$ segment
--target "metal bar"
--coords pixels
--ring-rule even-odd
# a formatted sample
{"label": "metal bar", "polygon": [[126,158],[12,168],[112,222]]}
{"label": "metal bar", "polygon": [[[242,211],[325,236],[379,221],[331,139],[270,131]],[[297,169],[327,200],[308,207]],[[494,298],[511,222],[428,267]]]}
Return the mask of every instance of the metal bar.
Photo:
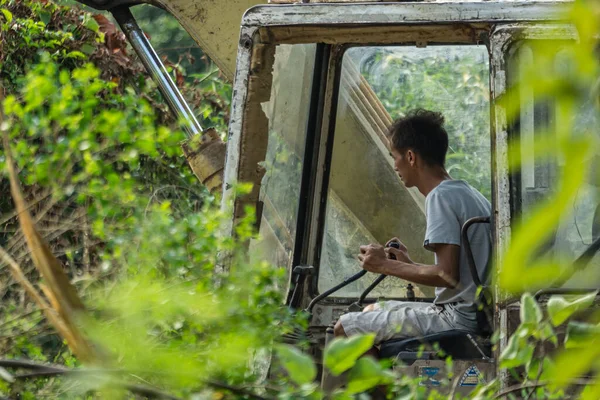
{"label": "metal bar", "polygon": [[534,297],[536,301],[539,301],[542,296],[559,295],[579,295],[590,294],[598,291],[598,289],[584,288],[550,288],[548,289],[542,289],[535,293]]}
{"label": "metal bar", "polygon": [[[310,107],[306,130],[305,148],[303,159],[303,167],[297,218],[295,245],[293,256],[293,266],[308,264],[308,244],[311,216],[314,206],[311,202],[314,198],[317,171],[318,153],[320,143],[321,125],[323,117],[323,107],[325,84],[327,77],[327,67],[329,60],[329,47],[323,44],[317,44],[315,51],[315,58],[312,83]],[[297,296],[290,299],[290,307],[296,307],[301,300],[306,276],[301,276],[297,283],[301,286]]]}
{"label": "metal bar", "polygon": [[158,86],[159,90],[167,102],[172,112],[174,113],[182,127],[190,138],[203,132],[202,128],[163,64],[134,18],[128,6],[121,6],[111,10],[113,15],[140,59],[144,66]]}
{"label": "metal bar", "polygon": [[320,193],[315,192],[315,201],[320,194],[318,214],[312,216],[318,218],[312,223],[316,223],[315,232],[316,239],[313,249],[313,261],[312,265],[316,267],[308,289],[310,298],[319,294],[318,284],[320,269],[322,244],[325,236],[325,226],[331,170],[331,165],[333,153],[333,146],[335,138],[335,129],[341,79],[342,60],[344,52],[344,48],[340,47],[332,47],[329,58],[328,70],[328,74],[325,86],[325,107],[329,107],[325,111],[321,134],[323,141],[321,145],[325,149],[324,154],[319,153],[320,162],[319,166],[321,175],[321,180]]}

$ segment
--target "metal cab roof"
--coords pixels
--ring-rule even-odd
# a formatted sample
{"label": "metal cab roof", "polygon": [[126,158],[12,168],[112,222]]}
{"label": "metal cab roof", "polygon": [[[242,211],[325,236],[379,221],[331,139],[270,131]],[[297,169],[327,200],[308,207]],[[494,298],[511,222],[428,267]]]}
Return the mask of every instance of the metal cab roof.
{"label": "metal cab roof", "polygon": [[365,3],[359,3],[354,1],[334,2],[269,4],[254,6],[245,13],[241,24],[246,27],[291,26],[304,26],[325,25],[338,26],[351,24],[370,25],[453,23],[498,22],[557,21],[565,19],[566,12],[573,1],[501,1],[445,1]]}

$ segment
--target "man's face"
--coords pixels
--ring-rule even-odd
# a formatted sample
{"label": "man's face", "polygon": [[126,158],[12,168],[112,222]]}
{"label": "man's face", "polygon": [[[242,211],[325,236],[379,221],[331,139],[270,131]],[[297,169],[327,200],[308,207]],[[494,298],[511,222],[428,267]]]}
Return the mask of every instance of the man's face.
{"label": "man's face", "polygon": [[411,187],[415,186],[415,182],[414,153],[410,150],[400,151],[391,146],[391,154],[394,160],[394,168],[397,173],[406,187]]}

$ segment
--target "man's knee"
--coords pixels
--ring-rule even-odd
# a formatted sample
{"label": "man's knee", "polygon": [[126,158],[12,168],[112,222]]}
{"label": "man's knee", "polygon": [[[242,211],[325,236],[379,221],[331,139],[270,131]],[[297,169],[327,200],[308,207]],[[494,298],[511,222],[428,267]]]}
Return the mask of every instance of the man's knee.
{"label": "man's knee", "polygon": [[334,336],[337,337],[345,337],[346,335],[345,331],[342,325],[341,320],[340,321],[339,318],[334,327]]}
{"label": "man's knee", "polygon": [[374,302],[373,304],[367,305],[363,310],[363,312],[374,311],[375,309],[375,305],[376,305]]}

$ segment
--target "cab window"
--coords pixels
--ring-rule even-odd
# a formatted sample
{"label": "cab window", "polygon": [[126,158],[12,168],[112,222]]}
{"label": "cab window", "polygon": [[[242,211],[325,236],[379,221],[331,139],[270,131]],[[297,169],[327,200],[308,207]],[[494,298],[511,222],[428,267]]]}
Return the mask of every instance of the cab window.
{"label": "cab window", "polygon": [[[573,104],[567,113],[556,100],[540,93],[528,84],[527,77],[530,66],[535,65],[536,73],[557,77],[574,73],[569,52],[573,51],[566,41],[517,41],[511,48],[507,78],[509,85],[518,91],[518,114],[511,127],[511,140],[518,141],[522,163],[518,171],[513,171],[511,184],[514,221],[525,221],[542,202],[549,199],[558,189],[560,169],[565,163],[560,156],[549,157],[543,154],[536,154],[536,144],[547,139],[555,142],[558,148],[558,137],[562,134],[575,135],[597,133],[598,119],[593,98]],[[551,256],[567,266],[577,259],[596,240],[600,237],[600,182],[596,173],[591,173],[580,188],[569,206],[570,212],[565,213],[557,227],[544,244],[537,252],[537,256]],[[565,287],[594,288],[600,284],[600,256],[596,255],[586,270],[573,276]],[[596,168],[592,167],[592,172],[598,171],[596,159]],[[553,53],[548,53],[549,48],[553,48]],[[564,131],[567,126],[568,132]]]}
{"label": "cab window", "polygon": [[262,208],[259,232],[259,238],[250,242],[250,255],[253,259],[266,261],[276,266],[291,270],[292,257],[296,232],[300,196],[304,151],[306,144],[307,127],[314,67],[316,44],[302,44],[298,45],[280,45],[276,47],[272,67],[272,80],[269,98],[261,102],[257,118],[266,118],[268,134],[265,158],[258,165],[264,174],[260,184],[259,202]]}
{"label": "cab window", "polygon": [[[343,57],[327,202],[324,232],[320,255],[318,288],[321,293],[360,270],[357,258],[360,244],[383,243],[397,235],[408,247],[412,258],[417,262],[434,263],[433,254],[422,247],[425,230],[424,197],[415,189],[406,189],[395,172],[386,137],[387,130],[393,120],[416,108],[423,108],[442,112],[445,116],[450,145],[446,167],[453,178],[466,180],[489,198],[491,197],[490,142],[489,67],[488,52],[485,46],[469,45],[441,45],[437,46],[354,47],[347,50]],[[371,293],[371,297],[405,298],[407,283],[397,278],[388,278]],[[336,297],[357,297],[376,277],[375,273],[367,276],[336,293]],[[417,297],[433,297],[433,288],[415,288]]]}

